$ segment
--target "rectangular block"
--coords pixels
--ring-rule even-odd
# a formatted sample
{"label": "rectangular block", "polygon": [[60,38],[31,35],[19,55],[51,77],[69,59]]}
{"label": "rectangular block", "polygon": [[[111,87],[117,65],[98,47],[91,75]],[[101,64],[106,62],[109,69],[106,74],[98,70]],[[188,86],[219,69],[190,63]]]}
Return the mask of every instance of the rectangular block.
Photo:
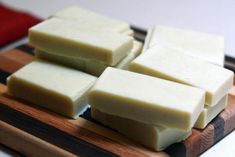
{"label": "rectangular block", "polygon": [[188,131],[192,128],[204,106],[205,100],[205,91],[197,88],[149,76],[114,68],[108,67],[102,74],[88,95],[88,103],[93,107],[105,113],[122,117],[134,120],[151,125],[158,125],[181,129],[181,130]]}
{"label": "rectangular block", "polygon": [[224,64],[224,50],[225,52],[224,43],[224,38],[221,36],[210,34],[199,32],[197,32],[186,30],[171,27],[163,26],[155,26],[149,30],[147,35],[146,40],[144,47],[145,50],[154,46],[155,45],[168,47],[177,49],[186,54],[203,60],[208,61],[217,65],[223,66]]}
{"label": "rectangular block", "polygon": [[52,18],[41,23],[29,29],[29,39],[31,44],[40,49],[49,52],[55,52],[58,54],[74,57],[78,57],[88,59],[92,59],[97,60],[106,64],[112,65],[116,64],[128,54],[132,48],[133,44],[133,37],[132,37],[118,33],[105,31],[94,29],[87,28],[76,24],[74,22],[58,19]]}
{"label": "rectangular block", "polygon": [[92,86],[95,82],[97,78],[91,75],[84,73],[80,71],[58,65],[51,63],[39,60],[35,60],[11,75],[7,80],[7,85],[9,93],[15,96],[51,110],[60,114],[73,118],[75,118],[84,111],[87,107],[86,99],[88,91]]}
{"label": "rectangular block", "polygon": [[[128,55],[114,66],[113,67],[121,69],[128,69],[129,63],[133,60],[141,53],[142,47],[142,43],[135,41],[134,41],[132,50],[131,51]],[[91,74],[96,76],[100,76],[107,67],[110,67],[106,64],[103,64],[99,62],[91,61],[87,61],[86,63],[85,61],[86,72],[90,73]]]}
{"label": "rectangular block", "polygon": [[108,17],[104,16],[86,9],[78,7],[79,6],[72,6],[59,11],[52,15],[51,17],[54,17],[68,20],[75,21],[84,25],[95,27],[106,30],[118,32],[123,32],[129,30],[130,30],[129,24],[126,22],[125,22]]}
{"label": "rectangular block", "polygon": [[91,108],[91,114],[92,118],[109,127],[116,130],[125,136],[149,148],[153,149],[157,151],[160,151],[164,149],[170,145],[174,143],[179,142],[186,139],[187,137],[191,135],[191,131],[186,132],[176,129],[168,128],[159,126],[155,126],[149,125],[132,120],[104,113],[94,108]]}
{"label": "rectangular block", "polygon": [[232,71],[226,69],[207,62],[187,55],[176,49],[172,48],[158,46],[154,46],[146,51],[141,55],[131,62],[129,66],[129,70],[157,77],[164,79],[173,81],[193,86],[206,90],[206,105],[211,106],[216,105],[221,98],[228,93],[228,91],[232,88],[234,75]]}
{"label": "rectangular block", "polygon": [[[51,61],[68,66],[84,71],[88,73],[96,76],[100,76],[102,73],[109,65],[99,62],[93,60],[77,58],[66,56],[59,55],[55,53],[51,53],[36,49],[35,52],[36,57],[39,58]],[[139,55],[142,49],[142,43],[138,42],[139,41],[134,41],[133,43],[133,47],[131,51],[128,55],[117,64],[114,67],[122,69],[127,69],[130,62]]]}
{"label": "rectangular block", "polygon": [[69,56],[59,54],[55,53],[47,52],[37,48],[35,48],[35,58],[38,59],[46,60],[52,62],[73,68],[80,70],[85,72],[85,61],[86,59],[77,58]]}
{"label": "rectangular block", "polygon": [[115,66],[116,68],[123,69],[127,70],[130,62],[136,58],[137,56],[141,54],[143,45],[141,42],[135,41],[134,41],[132,50],[131,51],[127,56],[116,65]]}
{"label": "rectangular block", "polygon": [[227,95],[223,97],[216,105],[211,107],[207,106],[205,106],[194,126],[194,128],[203,129],[206,127],[209,122],[213,119],[225,108],[227,104],[228,97]]}

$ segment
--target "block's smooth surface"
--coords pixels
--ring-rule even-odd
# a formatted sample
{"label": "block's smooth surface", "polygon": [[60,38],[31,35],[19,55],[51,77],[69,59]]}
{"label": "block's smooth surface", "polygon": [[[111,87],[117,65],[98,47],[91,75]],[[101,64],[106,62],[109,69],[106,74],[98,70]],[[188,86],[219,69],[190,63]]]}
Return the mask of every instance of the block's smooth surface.
{"label": "block's smooth surface", "polygon": [[10,76],[7,81],[7,84],[9,93],[15,96],[26,100],[32,102],[37,105],[44,107],[61,114],[65,115],[69,117],[75,118],[87,107],[86,100],[88,90],[92,87],[96,80],[96,77],[82,72],[77,70],[72,69],[44,61],[37,60],[30,63]]}
{"label": "block's smooth surface", "polygon": [[74,57],[78,57],[88,59],[94,59],[109,65],[115,65],[122,59],[131,51],[133,44],[133,38],[129,36],[118,33],[111,32],[105,31],[94,29],[87,28],[76,24],[76,23],[69,21],[53,18],[41,23],[29,29],[29,39],[32,44],[36,47],[42,50],[49,52],[55,52],[59,54]]}
{"label": "block's smooth surface", "polygon": [[211,120],[213,119],[226,107],[228,99],[228,96],[227,95],[223,97],[216,105],[211,107],[207,106],[205,106],[199,117],[194,126],[194,128],[204,129]]}
{"label": "block's smooth surface", "polygon": [[55,17],[68,20],[75,21],[84,25],[95,27],[106,30],[118,32],[123,32],[129,30],[130,30],[129,24],[126,22],[125,22],[118,20],[112,18],[106,17],[97,13],[84,9],[77,6],[71,6],[73,7],[69,7],[57,12],[50,17]]}
{"label": "block's smooth surface", "polygon": [[183,131],[177,129],[167,128],[159,126],[155,126],[149,125],[132,120],[104,113],[94,108],[91,108],[91,117],[103,124],[116,130],[127,137],[145,146],[155,150],[160,151],[164,149],[170,145],[174,143],[179,142],[186,139],[190,134],[191,136],[191,131],[187,132],[183,132]]}
{"label": "block's smooth surface", "polygon": [[234,75],[232,71],[226,69],[207,62],[184,54],[176,49],[166,47],[154,46],[143,53],[133,61],[129,64],[129,70],[149,75],[181,83],[190,85],[206,90],[206,105],[211,106],[216,105],[221,98],[228,93],[228,91],[232,88],[233,84],[233,79]]}
{"label": "block's smooth surface", "polygon": [[155,45],[170,47],[180,50],[180,51],[185,53],[188,55],[199,58],[203,60],[208,61],[217,65],[223,66],[224,64],[224,50],[225,52],[224,43],[224,38],[220,36],[205,33],[197,32],[186,30],[175,28],[164,26],[157,26],[152,28],[148,31],[147,39],[148,39],[145,43],[145,51],[147,47],[148,48],[152,47]]}
{"label": "block's smooth surface", "polygon": [[92,107],[96,108],[102,112],[138,121],[146,124],[166,126],[187,131],[191,129],[203,108],[205,101],[205,91],[197,88],[173,82],[149,76],[128,71],[108,67],[101,75],[88,95],[88,102]]}
{"label": "block's smooth surface", "polygon": [[[64,56],[53,53],[49,53],[38,49],[36,49],[35,54],[37,58],[45,59],[51,61],[78,69],[86,72],[93,75],[97,76],[101,75],[101,74],[109,65],[101,63],[96,61],[78,58],[76,58],[68,56]],[[116,65],[114,67],[122,69],[127,69],[128,66],[131,61],[139,55],[142,49],[142,43],[138,42],[139,41],[134,41],[133,43],[133,47],[130,53]]]}

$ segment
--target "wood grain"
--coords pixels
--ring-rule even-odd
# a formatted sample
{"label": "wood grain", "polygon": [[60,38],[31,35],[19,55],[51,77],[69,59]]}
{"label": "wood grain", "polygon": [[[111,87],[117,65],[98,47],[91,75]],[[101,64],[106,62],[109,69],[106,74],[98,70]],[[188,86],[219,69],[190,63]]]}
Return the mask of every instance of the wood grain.
{"label": "wood grain", "polygon": [[[0,63],[0,69],[5,70],[7,72],[12,73],[24,66],[26,64],[32,61],[33,59],[32,53],[33,53],[31,49],[29,48],[28,49],[29,52],[25,53],[27,51],[22,51],[24,50],[21,45],[20,49],[14,49],[6,51],[2,53],[0,53],[1,62]],[[25,45],[24,47],[28,47],[30,46]]]}
{"label": "wood grain", "polygon": [[53,156],[62,157],[75,157],[75,155],[69,152],[55,146],[38,138],[27,133],[8,124],[2,121],[0,121],[0,131],[1,129],[0,138],[0,143],[5,144],[3,145],[9,146],[13,149],[16,150],[25,156],[38,157],[49,157]]}
{"label": "wood grain", "polygon": [[186,146],[186,151],[187,149],[186,156],[189,157],[193,157],[198,156],[198,152],[201,151],[201,146],[202,140],[201,135],[201,131],[197,130],[193,130],[192,134],[188,139],[184,141],[184,145]]}

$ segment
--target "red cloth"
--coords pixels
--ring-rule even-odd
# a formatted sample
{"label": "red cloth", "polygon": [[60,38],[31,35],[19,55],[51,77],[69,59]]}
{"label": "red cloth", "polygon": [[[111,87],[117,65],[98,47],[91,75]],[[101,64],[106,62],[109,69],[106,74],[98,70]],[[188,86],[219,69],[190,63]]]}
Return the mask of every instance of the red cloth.
{"label": "red cloth", "polygon": [[23,37],[27,35],[28,31],[29,28],[34,25],[40,22],[42,20],[29,14],[24,12],[18,11],[13,10],[4,6],[1,3],[0,5],[0,47],[1,47]]}

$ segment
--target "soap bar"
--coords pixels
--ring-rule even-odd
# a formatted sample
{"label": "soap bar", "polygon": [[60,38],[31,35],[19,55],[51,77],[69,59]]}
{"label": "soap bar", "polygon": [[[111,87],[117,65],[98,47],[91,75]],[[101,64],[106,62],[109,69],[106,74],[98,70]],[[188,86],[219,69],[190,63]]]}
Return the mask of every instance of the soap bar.
{"label": "soap bar", "polygon": [[[117,64],[114,66],[112,66],[120,69],[128,69],[129,63],[134,59],[141,53],[142,47],[142,43],[135,41],[134,41],[132,50],[131,51],[128,55]],[[87,61],[85,64],[86,68],[86,72],[96,76],[100,76],[104,70],[108,67],[109,67],[108,65],[100,63],[101,62],[91,61]]]}
{"label": "soap bar", "polygon": [[206,127],[209,122],[213,119],[226,107],[227,103],[228,96],[227,95],[223,97],[216,105],[211,107],[207,106],[205,106],[199,117],[194,126],[194,128],[203,129]]}
{"label": "soap bar", "polygon": [[78,7],[79,6],[72,6],[59,11],[52,15],[51,17],[54,17],[68,20],[75,21],[79,23],[84,24],[88,26],[96,27],[100,29],[102,29],[109,30],[117,32],[123,32],[131,29],[128,23],[122,21],[107,17],[104,16],[86,9]]}
{"label": "soap bar", "polygon": [[88,98],[88,104],[104,113],[114,115],[152,125],[158,125],[176,128],[181,130],[188,131],[192,128],[204,106],[205,100],[205,91],[198,88],[193,87],[169,81],[149,76],[115,68],[108,67],[99,78],[94,86],[89,93]]}
{"label": "soap bar", "polygon": [[133,44],[133,37],[132,37],[118,33],[105,31],[97,31],[97,29],[92,29],[81,26],[69,21],[53,18],[41,23],[29,29],[29,39],[31,43],[36,47],[42,50],[49,52],[55,52],[59,54],[74,57],[79,57],[81,58],[99,60],[97,61],[103,62],[109,65],[115,65],[128,54],[132,48]]}
{"label": "soap bar", "polygon": [[92,118],[109,127],[116,130],[125,136],[149,148],[153,149],[157,151],[160,151],[164,149],[170,145],[174,143],[179,142],[186,139],[190,134],[191,136],[191,130],[187,132],[182,131],[177,129],[169,128],[158,126],[147,125],[143,123],[136,121],[104,113],[94,108],[91,108],[91,114]]}
{"label": "soap bar", "polygon": [[136,41],[133,43],[133,47],[130,53],[122,60],[116,65],[115,66],[116,68],[123,69],[127,70],[130,62],[136,58],[140,53],[141,55],[142,49],[143,44],[140,42]]}
{"label": "soap bar", "polygon": [[[36,57],[39,58],[51,61],[68,66],[81,70],[93,75],[97,76],[101,75],[101,74],[109,65],[98,62],[97,61],[84,59],[71,57],[69,56],[65,56],[59,55],[55,53],[51,53],[36,49],[35,52]],[[117,64],[114,67],[122,69],[127,69],[128,66],[131,61],[139,55],[142,49],[142,43],[138,42],[139,41],[134,41],[133,43],[133,47],[130,53],[123,59]]]}
{"label": "soap bar", "polygon": [[86,99],[88,91],[92,86],[95,82],[97,78],[91,75],[84,73],[80,71],[58,65],[51,63],[39,60],[35,60],[11,75],[7,80],[7,85],[9,93],[15,96],[23,99],[33,103],[33,104],[41,106],[63,115],[73,118],[77,118],[77,116],[83,112],[87,107]]}
{"label": "soap bar", "polygon": [[59,54],[55,53],[47,52],[37,48],[35,48],[35,58],[36,58],[49,61],[66,66],[74,68],[85,72],[86,66],[85,68],[85,63],[86,59],[77,58],[69,56]]}
{"label": "soap bar", "polygon": [[171,47],[177,49],[186,54],[203,60],[208,61],[217,65],[223,66],[224,64],[224,38],[220,36],[216,35],[186,30],[175,28],[164,26],[158,26],[151,28],[148,32],[146,39],[145,46],[145,50],[155,45],[162,46]]}
{"label": "soap bar", "polygon": [[234,75],[232,71],[226,69],[221,67],[199,59],[186,55],[180,51],[176,49],[172,48],[158,46],[154,46],[146,51],[141,55],[131,62],[129,66],[129,70],[149,75],[189,85],[197,87],[206,90],[206,105],[211,106],[216,105],[221,98],[228,93],[228,91],[232,88],[233,84],[233,77]]}

